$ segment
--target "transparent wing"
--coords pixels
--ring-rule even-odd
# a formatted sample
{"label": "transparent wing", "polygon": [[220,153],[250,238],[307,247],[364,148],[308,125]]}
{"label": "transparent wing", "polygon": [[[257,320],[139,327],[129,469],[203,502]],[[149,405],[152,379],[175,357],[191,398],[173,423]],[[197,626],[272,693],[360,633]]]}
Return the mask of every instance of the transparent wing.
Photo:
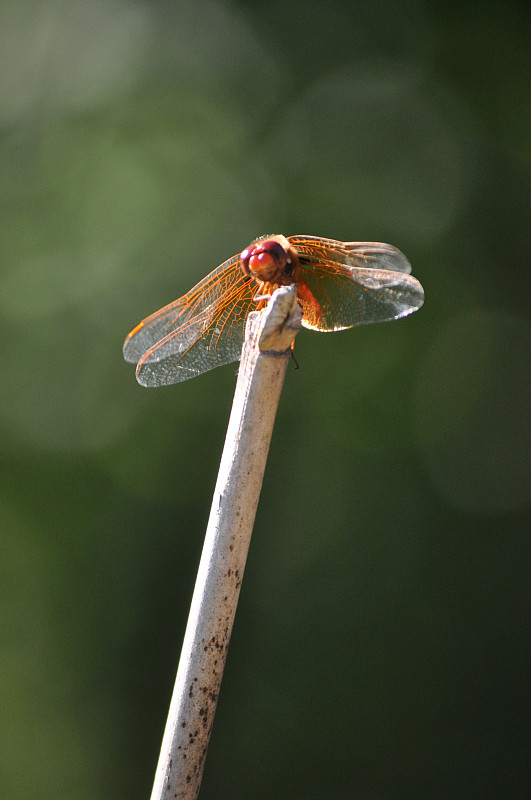
{"label": "transparent wing", "polygon": [[405,255],[393,245],[377,242],[341,242],[336,240],[305,235],[287,237],[300,254],[318,263],[321,258],[345,265],[356,267],[383,269],[411,274],[411,265]]}
{"label": "transparent wing", "polygon": [[303,326],[320,331],[336,331],[364,324],[393,320],[412,313],[422,306],[424,294],[421,284],[409,274],[411,267],[407,259],[398,249],[383,243],[343,242],[311,236],[287,237],[299,254],[301,268],[298,292],[303,309]]}
{"label": "transparent wing", "polygon": [[172,384],[194,377],[217,366],[239,360],[243,341],[245,319],[252,307],[254,292],[251,280],[243,275],[239,265],[239,256],[234,256],[215,269],[185,295],[147,318],[132,330],[125,341],[123,351],[125,360],[137,364],[137,379],[143,386],[156,386]]}

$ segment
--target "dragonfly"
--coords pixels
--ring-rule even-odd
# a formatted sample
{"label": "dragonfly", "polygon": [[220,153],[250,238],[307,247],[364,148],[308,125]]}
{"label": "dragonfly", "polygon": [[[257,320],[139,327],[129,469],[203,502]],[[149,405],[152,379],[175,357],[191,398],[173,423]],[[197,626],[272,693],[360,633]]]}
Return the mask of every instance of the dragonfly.
{"label": "dragonfly", "polygon": [[411,274],[411,266],[405,255],[392,245],[375,242],[344,242],[308,235],[288,236],[268,235],[254,241],[240,253],[219,265],[186,294],[146,318],[133,328],[125,339],[123,350],[125,360],[136,365],[136,378],[141,385],[151,387],[174,384],[192,378],[216,367],[239,360],[243,344],[245,321],[250,311],[262,309],[274,290],[295,283],[298,301],[302,310],[302,325],[309,329],[322,332],[338,331],[365,324],[388,321],[407,316],[421,307],[424,300],[423,287]]}

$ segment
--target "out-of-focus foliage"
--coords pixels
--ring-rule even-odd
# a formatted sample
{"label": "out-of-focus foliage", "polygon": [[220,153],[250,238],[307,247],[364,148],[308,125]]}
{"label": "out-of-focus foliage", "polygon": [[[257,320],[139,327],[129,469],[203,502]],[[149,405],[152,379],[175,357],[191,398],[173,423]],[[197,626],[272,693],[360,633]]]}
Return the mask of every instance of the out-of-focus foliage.
{"label": "out-of-focus foliage", "polygon": [[426,291],[426,307],[409,319],[329,336],[302,331],[296,342],[300,370],[287,375],[204,779],[203,795],[219,798],[474,798],[527,796],[529,693],[529,405],[529,231],[531,148],[529,16],[517,2],[443,4],[432,2],[327,3],[115,0],[5,0],[0,6],[0,381],[1,691],[0,794],[13,800],[143,798],[149,795],[231,402],[235,368],[231,365],[169,390],[142,390],[121,358],[121,340],[139,319],[183,293],[212,268],[263,233],[306,233],[344,239],[391,241],[407,254]]}

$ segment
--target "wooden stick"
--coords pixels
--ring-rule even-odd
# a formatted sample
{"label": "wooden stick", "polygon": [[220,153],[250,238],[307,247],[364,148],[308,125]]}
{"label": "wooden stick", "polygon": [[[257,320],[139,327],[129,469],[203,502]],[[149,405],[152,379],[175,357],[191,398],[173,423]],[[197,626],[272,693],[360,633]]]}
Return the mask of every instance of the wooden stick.
{"label": "wooden stick", "polygon": [[275,290],[265,311],[249,313],[236,389],[201,559],[154,783],[151,800],[190,800],[198,796],[213,721],[264,473],[277,408],[294,338],[301,325],[301,312],[297,301],[295,286]]}

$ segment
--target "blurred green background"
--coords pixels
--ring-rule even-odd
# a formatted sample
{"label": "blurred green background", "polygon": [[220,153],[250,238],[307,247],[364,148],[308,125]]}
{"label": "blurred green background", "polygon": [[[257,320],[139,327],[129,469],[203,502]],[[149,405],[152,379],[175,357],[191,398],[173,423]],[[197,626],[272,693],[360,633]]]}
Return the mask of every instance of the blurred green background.
{"label": "blurred green background", "polygon": [[426,307],[408,319],[327,336],[304,331],[296,339],[300,371],[289,370],[281,402],[203,783],[202,797],[391,800],[418,798],[525,798],[529,790],[529,428],[531,135],[529,14],[524,3],[340,2],[327,3],[115,0],[3,0],[0,6],[0,386],[1,696],[0,796],[13,800],[144,798],[149,797],[235,384],[235,364],[176,387],[142,390],[120,354],[124,334],[143,317],[187,291],[210,270],[263,233],[305,233],[341,239],[390,241],[406,253],[426,291]]}

